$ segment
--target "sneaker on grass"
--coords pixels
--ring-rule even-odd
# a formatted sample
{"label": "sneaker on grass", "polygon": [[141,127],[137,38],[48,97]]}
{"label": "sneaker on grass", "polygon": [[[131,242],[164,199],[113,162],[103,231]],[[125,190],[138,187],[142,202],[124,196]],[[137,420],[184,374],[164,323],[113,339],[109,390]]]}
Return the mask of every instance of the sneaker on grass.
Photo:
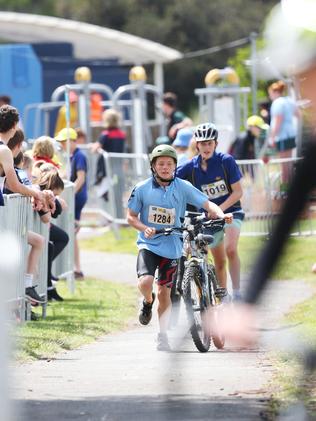
{"label": "sneaker on grass", "polygon": [[152,307],[155,300],[155,293],[152,293],[152,302],[150,303],[148,303],[144,300],[143,299],[142,307],[139,314],[139,322],[144,325],[147,325],[150,321],[152,317]]}
{"label": "sneaker on grass", "polygon": [[35,288],[35,286],[31,287],[27,287],[25,290],[25,295],[28,300],[32,302],[39,303],[41,304],[46,302],[46,298],[45,297],[41,297],[37,292]]}
{"label": "sneaker on grass", "polygon": [[64,301],[63,297],[60,296],[57,291],[56,288],[54,288],[47,291],[48,298],[48,301],[56,301],[60,302]]}

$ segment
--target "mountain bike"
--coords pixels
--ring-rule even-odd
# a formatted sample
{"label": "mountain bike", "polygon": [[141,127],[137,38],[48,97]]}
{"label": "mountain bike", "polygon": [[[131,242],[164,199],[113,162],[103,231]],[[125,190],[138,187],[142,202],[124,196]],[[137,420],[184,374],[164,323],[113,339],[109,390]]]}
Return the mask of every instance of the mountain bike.
{"label": "mountain bike", "polygon": [[208,352],[212,339],[216,348],[220,349],[224,347],[225,341],[224,337],[220,334],[220,330],[217,321],[216,311],[212,312],[212,319],[210,320],[208,309],[213,306],[213,311],[221,303],[221,299],[227,294],[226,288],[220,288],[216,277],[214,265],[208,261],[208,245],[212,243],[213,239],[213,235],[204,233],[206,228],[219,229],[223,229],[225,223],[225,219],[207,220],[204,214],[200,214],[188,212],[181,227],[166,228],[161,230],[157,230],[156,234],[170,235],[173,233],[181,233],[183,242],[183,256],[179,260],[176,287],[183,298],[190,327],[190,331],[194,344],[200,352]]}

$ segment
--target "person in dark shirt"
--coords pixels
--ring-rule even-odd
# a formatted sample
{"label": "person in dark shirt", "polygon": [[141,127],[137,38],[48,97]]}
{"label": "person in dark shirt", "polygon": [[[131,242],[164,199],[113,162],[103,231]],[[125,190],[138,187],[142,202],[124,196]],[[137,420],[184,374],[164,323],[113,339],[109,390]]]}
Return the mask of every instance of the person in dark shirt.
{"label": "person in dark shirt", "polygon": [[188,126],[192,126],[192,120],[188,117],[181,111],[177,107],[177,95],[171,92],[166,92],[163,96],[162,110],[167,120],[167,134],[170,140],[170,144],[175,140],[176,136],[178,130]]}
{"label": "person in dark shirt", "polygon": [[[121,118],[119,113],[113,109],[107,109],[103,114],[104,129],[101,133],[98,141],[91,144],[91,150],[94,152],[100,152],[104,151],[110,153],[125,153],[126,136],[125,132],[121,130]],[[124,188],[124,181],[122,163],[122,159],[115,159],[111,161],[112,176],[112,180],[114,180],[114,194],[116,206],[117,217],[124,218],[122,201]],[[96,185],[99,185],[99,195],[103,197],[105,201],[109,201],[108,190],[107,171],[104,158],[102,154],[100,154],[97,162]]]}
{"label": "person in dark shirt", "polygon": [[126,136],[125,132],[120,129],[121,121],[119,113],[113,109],[107,109],[103,114],[104,129],[101,133],[98,141],[90,145],[93,151],[97,151],[98,149],[102,149],[107,152],[122,153],[125,151],[125,146]]}
{"label": "person in dark shirt", "polygon": [[82,209],[86,203],[88,198],[87,173],[87,159],[83,152],[76,146],[77,134],[75,130],[71,128],[66,128],[61,130],[55,138],[61,145],[65,152],[67,149],[67,140],[69,135],[70,141],[70,151],[71,169],[70,180],[74,183],[75,189],[75,262],[74,274],[76,279],[82,279],[84,276],[81,270],[80,259],[79,246],[77,238],[77,235],[80,229],[80,221]]}
{"label": "person in dark shirt", "polygon": [[234,158],[238,160],[253,159],[255,158],[255,153],[254,142],[255,136],[250,132],[252,131],[248,130],[247,131],[240,133],[235,140],[231,146],[229,150],[229,154],[233,156]]}

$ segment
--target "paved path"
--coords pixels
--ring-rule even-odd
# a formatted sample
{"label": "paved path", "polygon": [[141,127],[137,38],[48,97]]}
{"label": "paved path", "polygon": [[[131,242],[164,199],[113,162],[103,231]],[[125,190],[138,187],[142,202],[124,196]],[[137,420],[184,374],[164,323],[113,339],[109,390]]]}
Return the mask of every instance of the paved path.
{"label": "paved path", "polygon": [[[52,361],[39,361],[17,367],[13,389],[13,396],[23,404],[19,421],[38,420],[52,421],[61,420],[112,421],[215,420],[259,420],[261,411],[265,409],[269,394],[268,383],[272,374],[272,369],[266,357],[266,342],[280,336],[280,332],[265,333],[263,344],[256,349],[245,351],[234,349],[228,345],[224,350],[219,351],[213,348],[210,352],[204,354],[198,353],[187,335],[183,341],[184,325],[183,318],[178,330],[171,331],[171,341],[175,351],[169,354],[156,352],[155,347],[156,326],[157,321],[155,316],[151,325],[144,327],[135,323],[129,331],[104,336],[94,343],[76,350],[60,354]],[[266,327],[275,327],[279,319],[292,305],[309,297],[312,292],[310,287],[302,287],[302,283],[297,281],[287,282],[271,282],[273,287],[268,293],[269,299],[261,311]],[[87,275],[97,276],[97,266],[107,268],[102,270],[103,277],[113,280],[112,275],[117,274],[125,281],[134,282],[135,257],[128,260],[111,256],[95,255],[95,261],[90,254],[84,253],[84,261],[93,260],[93,265],[84,267]]]}
{"label": "paved path", "polygon": [[81,265],[85,276],[100,279],[116,282],[125,283],[136,285],[136,256],[128,254],[114,254],[82,250],[81,253]]}

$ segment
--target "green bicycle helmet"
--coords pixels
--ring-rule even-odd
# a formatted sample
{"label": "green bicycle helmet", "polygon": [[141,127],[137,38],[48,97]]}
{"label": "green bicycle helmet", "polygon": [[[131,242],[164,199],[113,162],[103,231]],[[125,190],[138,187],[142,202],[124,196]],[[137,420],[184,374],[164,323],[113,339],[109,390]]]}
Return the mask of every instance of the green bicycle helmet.
{"label": "green bicycle helmet", "polygon": [[172,146],[164,144],[163,144],[155,147],[150,155],[150,163],[152,164],[153,162],[156,158],[164,156],[165,157],[170,157],[174,159],[176,164],[177,162],[177,155],[176,151]]}

